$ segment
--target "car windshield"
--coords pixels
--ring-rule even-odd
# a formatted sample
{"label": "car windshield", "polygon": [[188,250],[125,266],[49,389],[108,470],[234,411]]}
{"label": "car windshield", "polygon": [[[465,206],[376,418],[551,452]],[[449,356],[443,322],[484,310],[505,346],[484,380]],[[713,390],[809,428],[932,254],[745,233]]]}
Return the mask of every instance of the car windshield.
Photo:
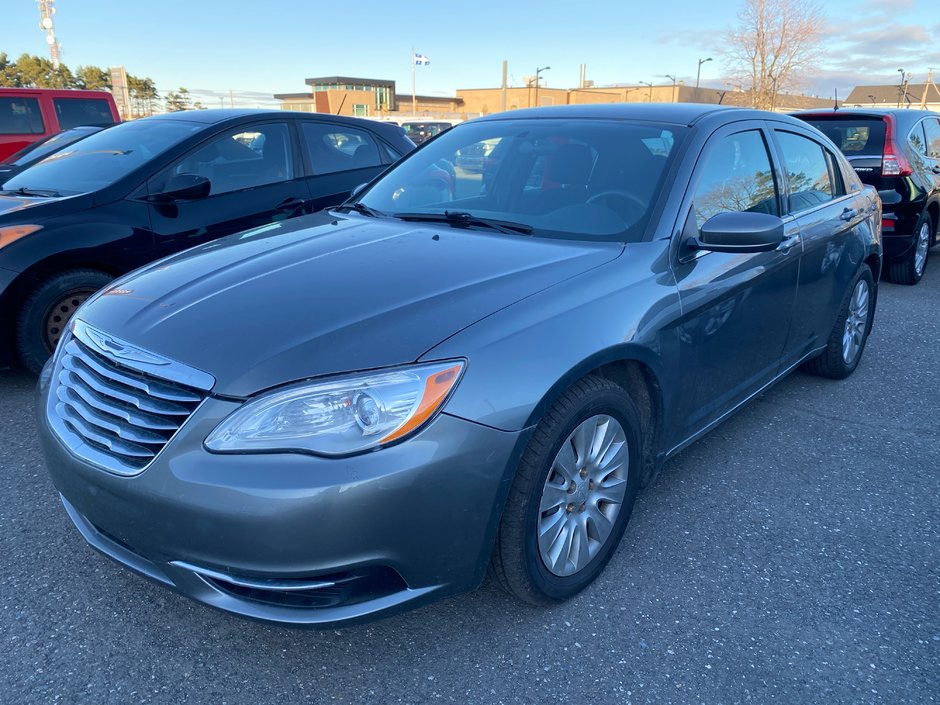
{"label": "car windshield", "polygon": [[39,141],[32,143],[7,159],[4,163],[14,166],[19,166],[39,160],[52,153],[78,141],[96,132],[98,128],[83,127],[66,130]]}
{"label": "car windshield", "polygon": [[116,125],[79,141],[75,145],[56,152],[37,164],[26,169],[3,185],[4,190],[48,191],[66,195],[96,191],[111,184],[206,126],[201,124],[175,120],[146,119]]}
{"label": "car windshield", "polygon": [[624,121],[591,119],[509,119],[465,123],[452,129],[399,164],[367,190],[359,200],[362,211],[417,220],[441,219],[463,227],[486,226],[483,220],[520,232],[556,238],[624,241],[641,239],[664,177],[685,128]]}

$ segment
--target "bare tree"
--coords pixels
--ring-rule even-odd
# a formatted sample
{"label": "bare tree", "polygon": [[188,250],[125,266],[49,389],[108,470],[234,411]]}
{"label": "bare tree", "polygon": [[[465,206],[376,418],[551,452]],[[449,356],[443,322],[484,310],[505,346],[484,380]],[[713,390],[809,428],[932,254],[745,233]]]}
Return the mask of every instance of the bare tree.
{"label": "bare tree", "polygon": [[784,90],[795,88],[816,66],[822,55],[822,44],[825,16],[816,0],[744,0],[744,4],[738,15],[738,22],[728,33],[726,55],[730,78],[743,86],[750,86],[751,104],[757,108],[773,110],[778,94]]}

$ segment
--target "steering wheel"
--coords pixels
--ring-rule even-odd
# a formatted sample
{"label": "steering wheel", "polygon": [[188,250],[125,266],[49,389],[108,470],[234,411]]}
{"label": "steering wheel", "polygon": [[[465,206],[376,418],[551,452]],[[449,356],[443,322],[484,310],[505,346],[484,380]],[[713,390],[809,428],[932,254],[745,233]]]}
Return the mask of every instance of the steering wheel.
{"label": "steering wheel", "polygon": [[649,204],[635,194],[621,190],[612,189],[599,192],[589,197],[585,203],[590,204],[612,197],[624,200],[628,202],[633,206],[639,209],[642,214],[646,209]]}

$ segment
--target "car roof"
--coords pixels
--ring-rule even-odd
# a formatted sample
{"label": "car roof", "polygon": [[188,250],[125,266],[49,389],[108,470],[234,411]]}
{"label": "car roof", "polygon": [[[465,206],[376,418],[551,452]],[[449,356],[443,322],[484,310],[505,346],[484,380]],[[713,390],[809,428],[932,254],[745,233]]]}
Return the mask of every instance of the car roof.
{"label": "car roof", "polygon": [[618,104],[601,104],[567,105],[522,109],[489,115],[473,121],[482,121],[533,118],[591,118],[622,119],[669,123],[690,126],[709,116],[723,114],[736,119],[766,119],[771,116],[778,118],[786,116],[758,110],[713,104],[693,103],[622,103]]}
{"label": "car roof", "polygon": [[402,130],[397,124],[333,114],[273,109],[197,109],[164,113],[144,118],[142,120],[160,120],[181,121],[209,125],[233,122],[252,117],[282,117],[286,118],[349,124],[372,130],[395,132]]}

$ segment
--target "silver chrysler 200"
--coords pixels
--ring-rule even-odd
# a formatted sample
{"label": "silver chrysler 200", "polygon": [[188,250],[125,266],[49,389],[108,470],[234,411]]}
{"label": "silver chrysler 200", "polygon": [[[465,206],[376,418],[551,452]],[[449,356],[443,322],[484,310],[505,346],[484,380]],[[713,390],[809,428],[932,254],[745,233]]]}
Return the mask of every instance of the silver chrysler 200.
{"label": "silver chrysler 200", "polygon": [[[66,510],[88,543],[120,563],[204,603],[256,619],[323,626],[379,616],[476,587],[490,564],[500,584],[525,601],[545,604],[571,597],[598,577],[620,541],[639,488],[672,456],[797,366],[836,379],[853,373],[872,325],[881,261],[881,204],[827,138],[801,121],[771,113],[704,105],[565,106],[516,111],[467,122],[433,139],[378,178],[339,209],[246,231],[159,261],[107,286],[79,309],[41,377],[41,434],[48,467]],[[479,170],[460,167],[464,154],[484,154]]]}

